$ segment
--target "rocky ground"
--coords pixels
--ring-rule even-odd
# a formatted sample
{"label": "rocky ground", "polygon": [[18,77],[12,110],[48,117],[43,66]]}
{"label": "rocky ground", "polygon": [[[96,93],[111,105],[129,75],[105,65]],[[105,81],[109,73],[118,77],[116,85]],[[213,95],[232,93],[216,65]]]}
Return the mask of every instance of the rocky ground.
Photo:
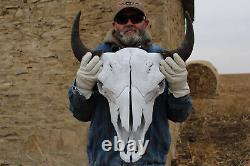
{"label": "rocky ground", "polygon": [[[0,48],[1,52],[0,59],[0,154],[0,166],[32,165],[67,166],[87,165],[85,149],[88,124],[77,122],[68,110],[67,90],[73,79],[79,64],[72,55],[70,44],[70,34],[71,24],[74,16],[79,9],[83,10],[81,22],[81,31],[85,41],[89,47],[93,47],[100,42],[110,26],[112,12],[110,8],[114,1],[110,4],[103,0],[97,1],[74,0],[0,0]],[[181,137],[178,142],[176,159],[172,164],[181,165],[200,166],[205,165],[238,166],[249,165],[250,143],[250,102],[249,98],[250,84],[250,75],[221,76],[220,89],[218,95],[210,99],[194,99],[194,112],[182,128]],[[157,7],[162,5],[159,0],[148,6],[149,12],[157,11]],[[155,42],[162,42],[160,34],[155,33]],[[102,32],[97,34],[96,31]]]}

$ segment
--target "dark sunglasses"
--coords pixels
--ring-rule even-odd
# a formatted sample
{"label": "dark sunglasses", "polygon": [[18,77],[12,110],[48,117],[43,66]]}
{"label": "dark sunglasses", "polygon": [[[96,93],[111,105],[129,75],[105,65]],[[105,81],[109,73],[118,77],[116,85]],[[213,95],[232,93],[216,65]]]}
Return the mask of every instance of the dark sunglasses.
{"label": "dark sunglasses", "polygon": [[119,24],[127,24],[128,20],[130,19],[133,24],[137,24],[142,22],[142,21],[146,19],[147,18],[143,15],[133,14],[135,15],[117,15],[114,20],[116,22]]}

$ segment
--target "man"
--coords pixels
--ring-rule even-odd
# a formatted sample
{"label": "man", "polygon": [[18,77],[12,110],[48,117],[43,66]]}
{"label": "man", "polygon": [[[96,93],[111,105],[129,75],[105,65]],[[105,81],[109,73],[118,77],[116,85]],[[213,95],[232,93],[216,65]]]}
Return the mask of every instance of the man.
{"label": "man", "polygon": [[[94,166],[109,166],[132,165],[137,165],[142,166],[146,165],[163,166],[166,162],[166,155],[169,149],[170,143],[170,136],[168,124],[168,119],[177,122],[183,122],[187,117],[192,108],[191,99],[189,95],[190,92],[187,81],[187,72],[185,63],[178,54],[174,54],[173,59],[168,57],[160,62],[160,70],[166,78],[167,84],[164,93],[157,97],[155,101],[152,122],[144,138],[150,140],[145,153],[140,160],[132,164],[123,162],[119,156],[119,152],[111,150],[107,152],[102,149],[102,142],[107,139],[114,143],[114,136],[116,136],[116,132],[111,122],[108,101],[98,91],[96,86],[97,76],[102,69],[102,63],[98,56],[94,56],[89,52],[82,57],[80,68],[76,74],[76,78],[72,86],[69,90],[70,109],[74,117],[83,122],[91,121],[89,132],[89,136],[87,149],[89,160],[89,165]],[[161,52],[165,50],[151,43],[151,38],[149,33],[146,29],[149,23],[144,12],[141,2],[137,0],[124,0],[120,2],[112,24],[113,28],[107,35],[104,40],[103,44],[100,45],[94,50],[104,52],[114,52],[126,47],[138,47],[150,53],[155,52]]]}

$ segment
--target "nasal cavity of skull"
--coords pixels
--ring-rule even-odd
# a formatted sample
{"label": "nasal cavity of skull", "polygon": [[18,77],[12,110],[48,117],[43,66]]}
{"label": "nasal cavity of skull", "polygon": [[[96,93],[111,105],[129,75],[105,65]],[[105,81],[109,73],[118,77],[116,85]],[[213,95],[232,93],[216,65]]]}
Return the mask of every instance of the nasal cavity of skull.
{"label": "nasal cavity of skull", "polygon": [[141,124],[138,129],[138,130],[142,131],[145,125],[145,119],[144,114],[142,109],[141,122]]}
{"label": "nasal cavity of skull", "polygon": [[[121,128],[122,130],[121,118],[120,119],[120,115],[119,113],[117,118],[119,118],[117,120],[117,124],[120,130]],[[119,108],[118,111],[119,112]]]}

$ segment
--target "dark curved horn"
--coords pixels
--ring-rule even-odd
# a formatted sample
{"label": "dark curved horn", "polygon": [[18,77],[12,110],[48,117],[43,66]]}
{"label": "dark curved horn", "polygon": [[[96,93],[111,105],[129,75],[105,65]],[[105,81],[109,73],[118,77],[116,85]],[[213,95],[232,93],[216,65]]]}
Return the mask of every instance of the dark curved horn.
{"label": "dark curved horn", "polygon": [[71,35],[71,46],[75,57],[76,57],[78,61],[81,61],[82,58],[86,53],[92,51],[88,49],[82,42],[80,38],[79,31],[79,24],[81,13],[81,11],[79,11],[76,16],[73,23]]}
{"label": "dark curved horn", "polygon": [[194,44],[194,32],[193,28],[192,21],[188,12],[186,10],[185,14],[186,24],[186,32],[185,37],[182,43],[179,48],[178,48],[174,50],[169,51],[165,51],[161,53],[164,56],[164,60],[167,56],[173,57],[171,56],[175,53],[178,53],[185,62],[190,56],[192,52]]}

